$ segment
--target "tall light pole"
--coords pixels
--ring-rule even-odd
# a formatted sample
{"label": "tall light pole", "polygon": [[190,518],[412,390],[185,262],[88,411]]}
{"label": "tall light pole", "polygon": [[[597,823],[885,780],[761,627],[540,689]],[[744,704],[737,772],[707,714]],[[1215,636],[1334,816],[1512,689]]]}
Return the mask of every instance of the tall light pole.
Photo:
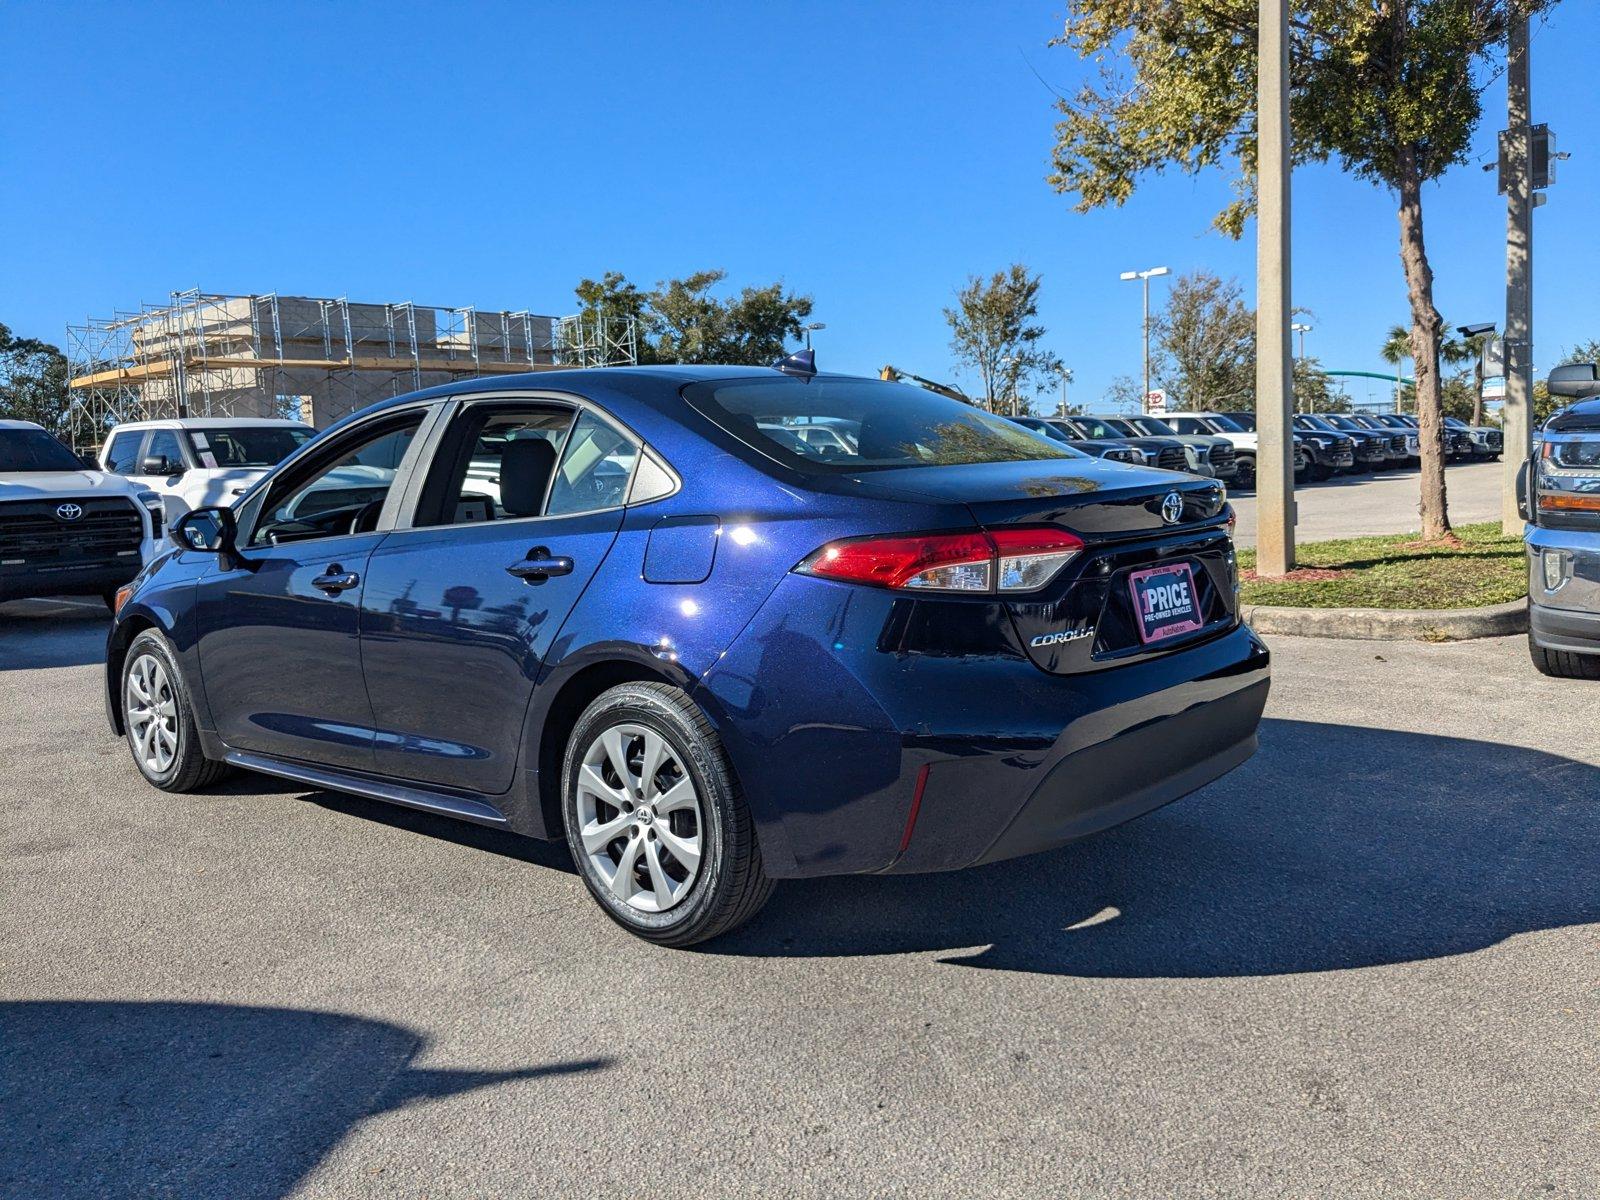
{"label": "tall light pole", "polygon": [[1058,416],[1066,417],[1068,409],[1068,386],[1073,380],[1073,369],[1062,365],[1059,369],[1061,380],[1061,397]]}
{"label": "tall light pole", "polygon": [[1295,563],[1292,434],[1293,365],[1290,254],[1290,172],[1288,0],[1259,0],[1258,64],[1257,343],[1256,377],[1258,449],[1256,490],[1258,510],[1257,571],[1264,577],[1284,576]]}
{"label": "tall light pole", "polygon": [[1305,334],[1312,331],[1314,327],[1306,323],[1300,322],[1293,322],[1291,325],[1291,331],[1298,333],[1300,336],[1299,359],[1304,360],[1306,356],[1305,349]]}
{"label": "tall light pole", "polygon": [[1141,271],[1129,271],[1120,273],[1120,279],[1125,281],[1138,280],[1142,281],[1143,298],[1143,398],[1141,402],[1141,411],[1148,411],[1150,389],[1150,327],[1149,278],[1170,274],[1170,267],[1160,266]]}

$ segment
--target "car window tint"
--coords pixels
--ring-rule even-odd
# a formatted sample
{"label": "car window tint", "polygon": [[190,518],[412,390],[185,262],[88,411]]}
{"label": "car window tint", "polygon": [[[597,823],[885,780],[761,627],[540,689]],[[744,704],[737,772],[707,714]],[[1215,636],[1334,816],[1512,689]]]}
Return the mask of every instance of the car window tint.
{"label": "car window tint", "polygon": [[136,473],[139,465],[139,450],[143,435],[143,431],[130,431],[122,433],[114,434],[108,444],[105,457],[105,466],[108,471],[124,475]]}
{"label": "car window tint", "polygon": [[434,481],[430,479],[429,490],[437,498],[427,510],[435,516],[428,524],[465,524],[542,515],[560,452],[572,423],[571,411],[546,405],[512,410],[475,408],[460,415],[454,440],[446,440],[455,452],[448,451],[434,470],[446,473],[440,492],[433,492]]}
{"label": "car window tint", "polygon": [[144,458],[163,457],[171,468],[177,468],[184,464],[183,452],[176,432],[169,430],[156,430],[151,435],[143,456]]}
{"label": "car window tint", "polygon": [[304,465],[309,475],[297,470],[274,486],[267,499],[265,510],[252,535],[252,544],[273,544],[370,531],[374,527],[400,465],[422,420],[421,412],[398,420],[381,422],[353,444],[345,441]]}
{"label": "car window tint", "polygon": [[275,466],[315,435],[309,429],[275,426],[242,426],[238,427],[214,427],[189,432],[189,439],[199,462],[206,468],[254,468]]}
{"label": "car window tint", "polygon": [[598,510],[621,505],[627,495],[628,483],[638,456],[638,448],[627,436],[587,410],[579,416],[568,439],[557,468],[546,511],[551,515]]}

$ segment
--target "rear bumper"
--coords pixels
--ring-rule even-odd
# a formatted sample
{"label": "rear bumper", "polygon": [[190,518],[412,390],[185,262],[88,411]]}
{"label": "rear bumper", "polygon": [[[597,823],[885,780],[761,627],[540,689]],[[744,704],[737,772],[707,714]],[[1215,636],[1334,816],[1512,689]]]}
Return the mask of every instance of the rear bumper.
{"label": "rear bumper", "polygon": [[[939,620],[937,603],[919,602],[908,624],[889,620],[907,601],[884,592],[792,576],[695,690],[716,725],[755,819],[766,868],[775,877],[951,870],[1052,848],[1141,815],[1210,782],[1250,756],[1268,689],[1269,653],[1242,623],[1165,655],[1074,674],[1054,674],[1032,664],[1021,645],[949,647],[943,653],[916,649],[915,630]],[[996,614],[996,627],[1013,639],[1009,621]]]}
{"label": "rear bumper", "polygon": [[[1243,625],[1212,644],[1174,656],[1202,674],[1152,691],[1125,690],[1124,680],[1080,677],[1072,682],[1074,715],[1046,751],[1034,756],[996,747],[988,753],[965,754],[930,764],[918,811],[904,849],[885,870],[895,873],[952,870],[1053,849],[1148,813],[1211,782],[1247,760],[1257,748],[1257,730],[1269,689],[1269,652]],[[1144,665],[1170,671],[1178,663],[1162,660]]]}

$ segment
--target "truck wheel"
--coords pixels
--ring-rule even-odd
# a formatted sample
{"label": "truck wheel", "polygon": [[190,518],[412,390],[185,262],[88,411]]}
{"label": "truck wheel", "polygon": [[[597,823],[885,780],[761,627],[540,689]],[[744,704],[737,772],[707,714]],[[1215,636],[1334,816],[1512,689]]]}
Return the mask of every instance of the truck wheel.
{"label": "truck wheel", "polygon": [[1237,471],[1234,481],[1234,487],[1243,490],[1255,490],[1256,484],[1256,464],[1253,458],[1241,457],[1236,460],[1237,464]]}
{"label": "truck wheel", "polygon": [[564,822],[570,849],[588,890],[611,918],[637,937],[680,948],[723,934],[753,917],[770,896],[774,885],[764,871],[754,823],[717,734],[698,707],[681,690],[662,683],[628,683],[603,692],[579,718],[566,748],[562,781]]}
{"label": "truck wheel", "polygon": [[133,639],[122,668],[122,710],[126,737],[136,765],[148,783],[166,792],[185,793],[209,786],[232,770],[225,762],[208,759],[202,751],[189,693],[166,639],[154,630],[146,630]]}
{"label": "truck wheel", "polygon": [[1548,649],[1538,645],[1530,632],[1529,637],[1529,650],[1533,664],[1540,673],[1550,677],[1591,680],[1600,680],[1600,656]]}
{"label": "truck wheel", "polygon": [[1334,469],[1326,464],[1318,463],[1313,463],[1310,469],[1311,478],[1317,482],[1325,481],[1332,477]]}

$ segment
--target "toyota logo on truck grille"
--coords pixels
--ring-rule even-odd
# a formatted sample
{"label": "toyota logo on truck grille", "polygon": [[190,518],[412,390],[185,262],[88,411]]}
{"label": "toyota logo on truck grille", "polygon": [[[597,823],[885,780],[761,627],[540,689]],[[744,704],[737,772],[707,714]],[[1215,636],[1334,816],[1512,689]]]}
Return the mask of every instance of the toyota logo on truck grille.
{"label": "toyota logo on truck grille", "polygon": [[1181,494],[1174,491],[1167,494],[1162,503],[1161,512],[1164,521],[1169,524],[1177,524],[1183,515],[1183,500]]}
{"label": "toyota logo on truck grille", "polygon": [[58,505],[54,512],[58,519],[69,522],[76,521],[82,517],[84,510],[79,504],[69,502]]}

